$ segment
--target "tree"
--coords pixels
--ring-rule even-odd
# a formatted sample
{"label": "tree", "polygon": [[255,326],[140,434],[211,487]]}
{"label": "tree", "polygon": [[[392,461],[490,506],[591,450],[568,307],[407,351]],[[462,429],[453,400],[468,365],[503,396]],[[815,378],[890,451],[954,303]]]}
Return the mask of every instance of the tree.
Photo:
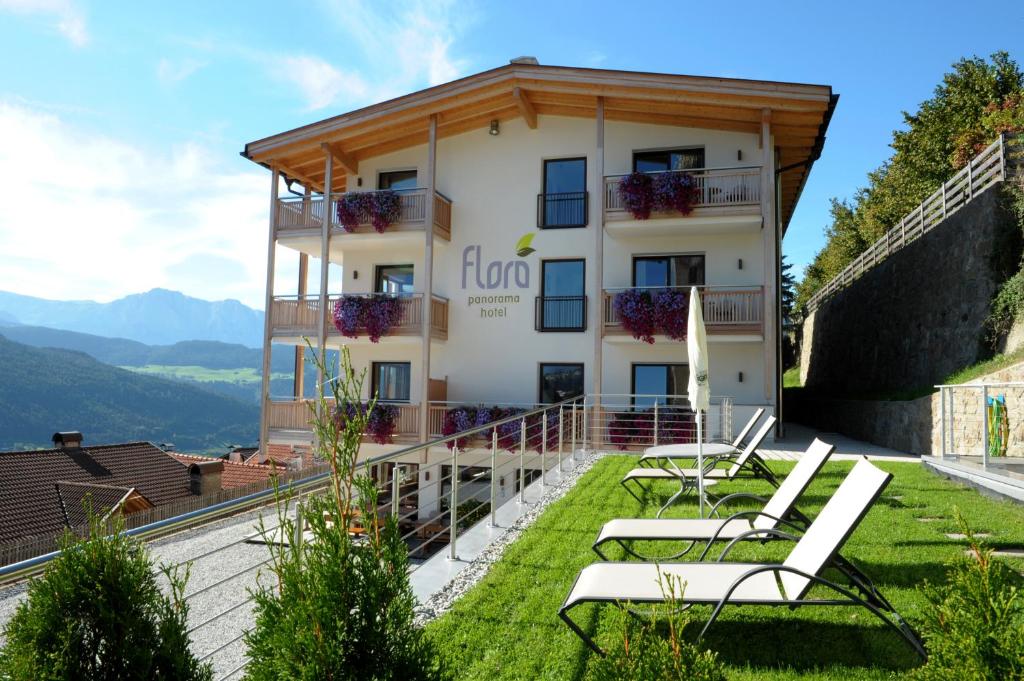
{"label": "tree", "polygon": [[20,603],[6,630],[6,645],[0,652],[0,677],[3,681],[112,680],[204,681],[213,677],[210,665],[200,663],[189,649],[187,626],[188,607],[183,596],[188,575],[166,566],[159,568],[169,581],[169,594],[164,593],[157,581],[154,566],[145,547],[123,533],[123,521],[115,521],[114,532],[106,537],[105,523],[90,513],[89,537],[81,541],[68,530],[62,540],[60,554],[51,562],[42,578],[30,582],[27,599]]}
{"label": "tree", "polygon": [[786,257],[784,254],[781,259],[781,307],[783,322],[792,321],[796,296],[796,285],[795,278],[790,271],[792,267],[791,263],[786,262]]}
{"label": "tree", "polygon": [[1006,51],[995,52],[988,60],[977,57],[966,58],[956,62],[935,89],[932,97],[921,103],[915,113],[902,112],[906,128],[892,132],[893,155],[867,176],[867,185],[856,192],[852,204],[832,198],[832,224],[826,228],[827,243],[816,256],[799,287],[798,302],[802,305],[817,290],[829,281],[851,261],[878,239],[1002,132],[1024,129],[1024,74]]}

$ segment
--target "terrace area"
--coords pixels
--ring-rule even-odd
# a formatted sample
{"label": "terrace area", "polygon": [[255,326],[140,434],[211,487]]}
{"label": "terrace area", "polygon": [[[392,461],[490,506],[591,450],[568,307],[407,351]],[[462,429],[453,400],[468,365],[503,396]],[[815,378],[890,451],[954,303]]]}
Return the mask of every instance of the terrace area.
{"label": "terrace area", "polygon": [[[325,209],[328,213],[331,227],[335,234],[348,235],[355,239],[369,235],[377,236],[370,210],[359,208],[355,217],[355,224],[350,232],[340,220],[338,208],[340,203],[355,195],[366,197],[384,193],[397,195],[398,210],[392,223],[383,230],[383,235],[407,232],[423,232],[426,227],[429,192],[424,187],[406,190],[386,190],[382,192],[356,192],[332,193],[328,201],[323,195],[307,197],[290,197],[277,199],[276,225],[280,238],[309,236],[311,232],[319,233],[323,229]],[[432,228],[436,237],[451,241],[451,200],[439,192],[434,192],[434,218]]]}
{"label": "terrace area", "polygon": [[[276,340],[301,344],[304,337],[317,338],[321,304],[319,295],[299,296],[274,296],[271,306],[272,337]],[[396,300],[398,314],[381,339],[388,341],[408,340],[422,337],[423,293],[405,294],[347,294],[328,296],[328,337],[340,336],[340,332],[331,320],[335,309],[339,302],[350,298],[375,299],[387,298]],[[431,297],[430,314],[431,337],[436,340],[448,340],[448,316],[449,300],[434,293]],[[351,340],[367,342],[368,335],[365,327],[361,326],[355,329],[356,336]]]}
{"label": "terrace area", "polygon": [[[709,336],[763,337],[764,300],[762,287],[700,286],[700,292],[705,324]],[[603,294],[603,335],[609,342],[631,342],[635,339],[625,327],[616,304],[616,298],[624,293],[642,292],[648,289],[634,287],[606,288]],[[689,299],[689,287],[683,287],[683,291]],[[652,294],[665,288],[649,290]]]}

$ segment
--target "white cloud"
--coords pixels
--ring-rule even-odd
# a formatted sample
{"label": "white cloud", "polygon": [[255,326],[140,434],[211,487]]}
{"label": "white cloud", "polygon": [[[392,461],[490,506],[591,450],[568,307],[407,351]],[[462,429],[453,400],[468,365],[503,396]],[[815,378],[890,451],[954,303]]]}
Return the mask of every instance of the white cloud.
{"label": "white cloud", "polygon": [[350,58],[366,65],[372,76],[362,77],[350,66],[340,67],[322,58],[305,54],[279,56],[263,55],[271,76],[279,81],[292,84],[304,98],[308,109],[314,110],[333,105],[357,106],[387,99],[422,87],[435,85],[458,78],[467,69],[468,61],[453,56],[452,46],[471,21],[472,12],[464,5],[457,7],[449,0],[430,2],[417,1],[396,10],[386,3],[362,3],[351,0],[326,0],[323,5],[347,39],[346,46],[355,51]]}
{"label": "white cloud", "polygon": [[[55,299],[86,299],[107,300],[159,286],[207,299],[235,298],[262,309],[265,278],[268,180],[260,171],[226,171],[197,143],[154,153],[125,142],[76,127],[57,116],[18,104],[0,103],[0,185],[18,188],[0,203],[0,253],[4,254],[0,275],[0,289]],[[202,276],[202,264],[220,263],[218,271]]]}
{"label": "white cloud", "polygon": [[83,12],[73,0],[0,0],[0,9],[21,14],[40,14],[49,16],[56,20],[56,26],[60,33],[76,47],[82,47],[88,43],[89,37]]}
{"label": "white cloud", "polygon": [[205,66],[205,63],[192,59],[185,59],[177,61],[166,58],[161,58],[157,65],[157,75],[159,80],[166,84],[173,84],[184,80]]}

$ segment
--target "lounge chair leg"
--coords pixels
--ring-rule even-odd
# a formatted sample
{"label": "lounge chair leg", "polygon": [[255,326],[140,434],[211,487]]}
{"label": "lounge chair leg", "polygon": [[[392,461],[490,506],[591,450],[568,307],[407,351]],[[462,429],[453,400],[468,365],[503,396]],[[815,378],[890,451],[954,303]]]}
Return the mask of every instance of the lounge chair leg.
{"label": "lounge chair leg", "polygon": [[592,545],[592,550],[598,555],[601,560],[606,561],[610,560],[599,550],[600,543],[596,543]]}
{"label": "lounge chair leg", "polygon": [[568,609],[563,607],[559,611],[558,615],[575,634],[594,651],[601,656],[607,655],[593,640],[590,636],[583,632],[567,614]]}
{"label": "lounge chair leg", "polygon": [[635,493],[633,491],[627,483],[630,482],[627,480],[623,480],[619,482],[626,490],[628,493],[636,499],[638,503],[643,503],[642,499]]}

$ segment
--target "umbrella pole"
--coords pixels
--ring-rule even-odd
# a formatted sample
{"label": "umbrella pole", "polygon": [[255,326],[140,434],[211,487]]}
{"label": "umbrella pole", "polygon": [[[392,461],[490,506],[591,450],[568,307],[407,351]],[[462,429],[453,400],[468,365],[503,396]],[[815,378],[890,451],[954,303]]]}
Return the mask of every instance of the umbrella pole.
{"label": "umbrella pole", "polygon": [[703,445],[701,409],[696,411],[697,422],[698,454],[698,491],[699,517],[703,518],[704,514],[705,494],[704,489],[703,466]]}

